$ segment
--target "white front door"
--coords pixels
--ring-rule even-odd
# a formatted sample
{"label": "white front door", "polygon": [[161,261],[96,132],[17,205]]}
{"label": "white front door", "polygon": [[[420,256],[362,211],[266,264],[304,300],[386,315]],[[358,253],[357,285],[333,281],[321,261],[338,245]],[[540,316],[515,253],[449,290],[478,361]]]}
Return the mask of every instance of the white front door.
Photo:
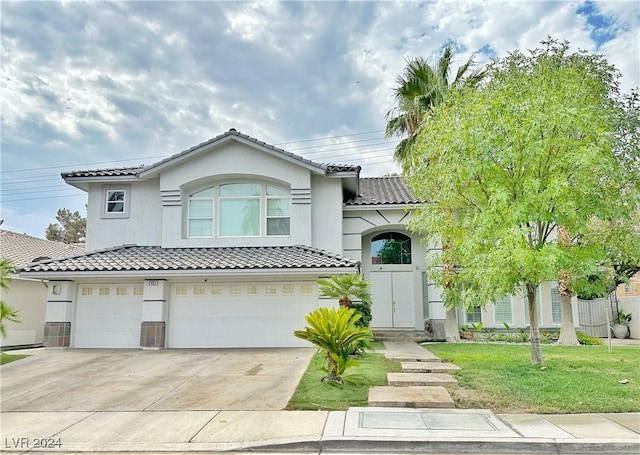
{"label": "white front door", "polygon": [[375,328],[405,328],[414,327],[414,294],[413,271],[395,271],[389,272],[377,271],[371,272],[372,314],[372,319],[371,326]]}

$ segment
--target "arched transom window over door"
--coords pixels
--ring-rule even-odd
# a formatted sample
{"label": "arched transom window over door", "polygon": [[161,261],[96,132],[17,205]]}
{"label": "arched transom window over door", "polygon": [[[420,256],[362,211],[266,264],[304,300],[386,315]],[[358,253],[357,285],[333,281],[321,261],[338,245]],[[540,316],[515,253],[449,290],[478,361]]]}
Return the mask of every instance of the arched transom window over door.
{"label": "arched transom window over door", "polygon": [[389,232],[375,235],[371,241],[371,264],[412,264],[411,253],[411,239],[407,235],[396,232]]}

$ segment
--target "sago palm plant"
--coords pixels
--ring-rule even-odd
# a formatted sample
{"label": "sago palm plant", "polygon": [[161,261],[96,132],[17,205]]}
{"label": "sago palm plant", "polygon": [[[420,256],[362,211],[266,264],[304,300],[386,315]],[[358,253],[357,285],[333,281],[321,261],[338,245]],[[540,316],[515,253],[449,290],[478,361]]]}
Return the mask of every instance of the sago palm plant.
{"label": "sago palm plant", "polygon": [[[357,323],[358,327],[368,327],[372,318],[371,311],[371,305],[370,282],[364,278],[361,274],[353,273],[355,274],[334,275],[318,280],[319,290],[322,296],[338,299],[340,307],[354,308],[361,316]],[[362,302],[354,304],[354,300]]]}
{"label": "sago palm plant", "polygon": [[359,362],[349,357],[359,344],[370,342],[372,338],[370,330],[365,327],[357,327],[356,322],[362,317],[352,308],[341,307],[339,308],[319,308],[308,314],[305,318],[309,325],[303,330],[294,331],[295,336],[310,342],[326,352],[328,375],[324,377],[322,381],[331,381],[342,383],[342,375],[349,366],[357,366]]}

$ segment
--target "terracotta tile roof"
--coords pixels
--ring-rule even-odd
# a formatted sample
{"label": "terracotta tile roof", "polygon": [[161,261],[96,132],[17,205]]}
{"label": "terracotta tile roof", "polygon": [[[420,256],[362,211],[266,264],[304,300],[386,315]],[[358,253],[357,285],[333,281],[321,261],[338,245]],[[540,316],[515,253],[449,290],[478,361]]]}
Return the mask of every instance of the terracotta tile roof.
{"label": "terracotta tile roof", "polygon": [[360,172],[360,166],[351,165],[318,163],[301,157],[285,150],[266,143],[257,139],[232,129],[207,141],[201,143],[153,164],[149,166],[126,167],[111,169],[82,170],[78,171],[65,172],[61,174],[64,179],[70,178],[83,177],[87,178],[96,177],[113,177],[128,176],[135,177],[144,171],[150,171],[159,166],[188,154],[196,150],[222,140],[230,136],[237,137],[260,146],[271,150],[279,154],[327,173],[350,172]]}
{"label": "terracotta tile roof", "polygon": [[27,235],[5,230],[1,230],[0,257],[10,259],[16,267],[22,267],[27,264],[40,257],[57,258],[61,258],[84,254],[84,248],[79,246],[62,243],[34,237]]}
{"label": "terracotta tile roof", "polygon": [[83,170],[79,171],[73,171],[62,173],[62,178],[83,177],[108,177],[131,176],[136,176],[145,168],[144,164],[139,166],[108,169]]}
{"label": "terracotta tile roof", "polygon": [[27,277],[29,272],[89,272],[112,271],[124,272],[139,271],[190,271],[248,269],[290,269],[315,268],[326,269],[358,266],[356,260],[306,246],[255,247],[184,248],[163,248],[156,246],[125,246],[88,253],[84,255],[71,258],[44,262],[30,265],[21,270]]}
{"label": "terracotta tile roof", "polygon": [[413,204],[422,203],[412,193],[412,192],[404,182],[401,177],[392,177],[360,178],[359,187],[360,194],[356,197],[345,202],[345,206],[380,205],[403,204]]}

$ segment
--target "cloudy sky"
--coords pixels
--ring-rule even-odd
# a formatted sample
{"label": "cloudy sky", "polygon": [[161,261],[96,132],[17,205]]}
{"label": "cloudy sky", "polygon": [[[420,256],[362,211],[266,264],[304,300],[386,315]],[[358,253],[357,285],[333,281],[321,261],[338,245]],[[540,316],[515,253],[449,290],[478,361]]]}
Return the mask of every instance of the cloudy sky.
{"label": "cloudy sky", "polygon": [[41,237],[59,207],[85,212],[86,194],[63,183],[60,171],[149,164],[234,128],[259,139],[315,161],[362,165],[364,177],[398,171],[391,159],[396,140],[384,140],[385,115],[391,107],[394,78],[402,71],[406,58],[421,56],[434,60],[448,41],[455,43],[459,63],[473,55],[480,65],[515,49],[533,49],[548,35],[571,42],[572,47],[604,54],[623,74],[623,90],[640,85],[640,9],[638,1],[576,2],[570,1],[296,2],[47,2],[1,1],[1,163],[3,228]]}

